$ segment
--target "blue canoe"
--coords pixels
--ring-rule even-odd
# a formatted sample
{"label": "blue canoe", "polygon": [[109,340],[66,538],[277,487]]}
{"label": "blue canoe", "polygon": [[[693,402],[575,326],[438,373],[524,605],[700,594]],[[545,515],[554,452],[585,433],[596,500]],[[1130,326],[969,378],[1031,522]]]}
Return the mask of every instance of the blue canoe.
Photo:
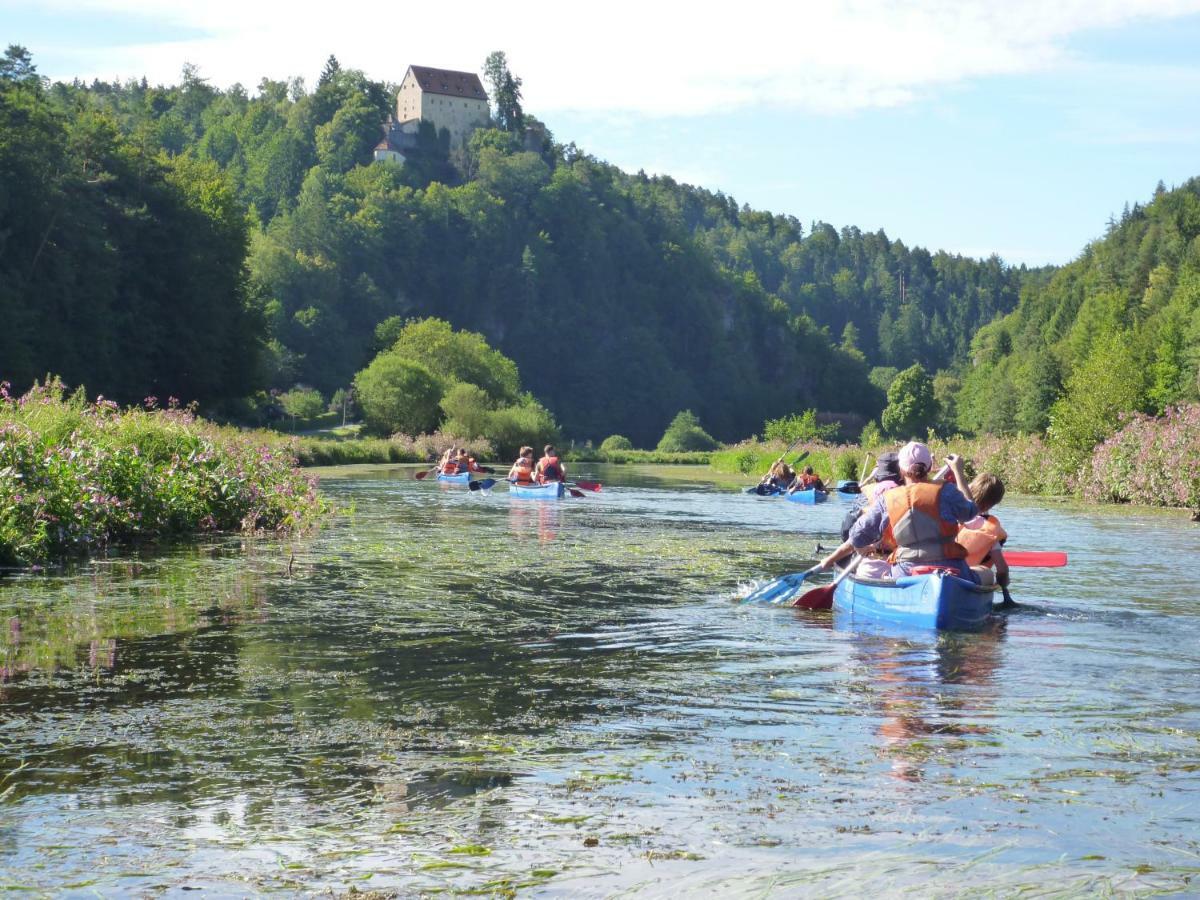
{"label": "blue canoe", "polygon": [[541,500],[550,500],[562,498],[565,492],[564,485],[558,481],[542,485],[522,485],[510,483],[509,493],[515,498]]}
{"label": "blue canoe", "polygon": [[460,484],[469,484],[471,472],[463,472],[458,474],[448,475],[439,473],[436,481]]}
{"label": "blue canoe", "polygon": [[984,587],[953,575],[935,573],[924,575],[903,576],[896,579],[860,579],[852,575],[845,578],[836,586],[833,598],[833,608],[855,618],[911,628],[956,631],[980,631],[992,611],[994,587]]}
{"label": "blue canoe", "polygon": [[824,491],[818,491],[814,489],[797,491],[787,495],[786,499],[793,502],[805,504],[814,504],[824,502],[828,499],[828,493]]}

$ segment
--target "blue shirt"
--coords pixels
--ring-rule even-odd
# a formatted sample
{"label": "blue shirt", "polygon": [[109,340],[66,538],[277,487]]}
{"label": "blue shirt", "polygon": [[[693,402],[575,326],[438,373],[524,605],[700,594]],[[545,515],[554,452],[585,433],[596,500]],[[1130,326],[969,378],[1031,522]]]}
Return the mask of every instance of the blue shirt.
{"label": "blue shirt", "polygon": [[[872,505],[858,519],[850,529],[849,539],[857,550],[878,542],[882,537],[888,518],[884,492],[877,497]],[[955,484],[943,484],[939,497],[939,513],[944,522],[956,524],[968,522],[979,514],[975,503],[967,499]]]}

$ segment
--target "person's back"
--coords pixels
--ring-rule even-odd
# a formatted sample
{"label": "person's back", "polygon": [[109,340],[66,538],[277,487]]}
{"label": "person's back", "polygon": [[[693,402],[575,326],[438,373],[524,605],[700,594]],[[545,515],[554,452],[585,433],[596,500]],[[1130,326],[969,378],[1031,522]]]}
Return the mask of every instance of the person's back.
{"label": "person's back", "polygon": [[964,526],[958,533],[956,540],[966,551],[966,561],[984,584],[997,583],[1006,588],[1009,581],[1008,565],[1003,555],[1002,546],[1008,536],[999,519],[990,511],[1004,499],[1005,487],[1001,479],[990,473],[980,473],[970,484],[968,489],[979,510],[983,522],[975,527]]}
{"label": "person's back", "polygon": [[544,449],[544,455],[537,464],[536,471],[538,481],[542,483],[556,482],[566,482],[566,476],[565,467],[558,456],[556,450],[553,445],[547,445]]}
{"label": "person's back", "polygon": [[[955,541],[961,523],[981,524],[975,504],[950,483],[934,484],[927,479],[933,458],[927,446],[918,442],[911,442],[900,451],[899,460],[904,484],[883,493],[851,528],[850,539],[855,547],[865,547],[880,541],[893,548],[891,559],[896,573],[909,573],[917,565],[947,568],[964,578],[978,580],[965,562],[966,550]],[[961,459],[952,454],[947,461],[961,481]]]}
{"label": "person's back", "polygon": [[476,460],[470,456],[467,450],[464,448],[459,450],[458,455],[458,472],[479,472],[481,470]]}
{"label": "person's back", "polygon": [[534,483],[534,470],[533,451],[531,447],[522,447],[518,458],[510,470],[508,480],[516,484],[527,485]]}

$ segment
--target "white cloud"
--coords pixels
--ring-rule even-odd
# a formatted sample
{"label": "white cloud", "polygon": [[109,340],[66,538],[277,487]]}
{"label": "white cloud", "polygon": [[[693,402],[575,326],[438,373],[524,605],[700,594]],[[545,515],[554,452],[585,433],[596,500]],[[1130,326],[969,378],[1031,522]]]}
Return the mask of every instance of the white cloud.
{"label": "white cloud", "polygon": [[687,4],[615,0],[602,5],[518,4],[503,8],[470,0],[452,4],[407,2],[340,9],[274,1],[50,0],[41,6],[69,16],[76,9],[132,14],[202,30],[207,39],[116,47],[94,45],[54,48],[78,61],[81,71],[46,73],[54,77],[148,77],[155,82],[175,82],[184,60],[195,63],[214,84],[257,84],[260,78],[302,75],[313,80],[329,53],[375,78],[398,81],[409,63],[475,70],[492,49],[505,49],[514,71],[524,79],[526,107],[544,116],[565,110],[657,116],[709,114],[746,106],[838,112],[906,104],[930,89],[978,77],[1042,70],[1068,62],[1067,39],[1080,32],[1200,11],[1200,0],[960,0],[810,2],[739,4],[701,0]]}

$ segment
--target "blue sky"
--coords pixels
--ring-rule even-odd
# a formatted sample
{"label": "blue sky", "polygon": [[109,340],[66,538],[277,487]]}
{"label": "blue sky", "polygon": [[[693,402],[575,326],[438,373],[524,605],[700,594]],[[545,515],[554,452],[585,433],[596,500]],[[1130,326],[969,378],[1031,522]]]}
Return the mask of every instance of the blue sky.
{"label": "blue sky", "polygon": [[211,0],[203,5],[137,0],[47,0],[37,5],[0,0],[3,40],[28,46],[41,73],[56,79],[141,77],[173,83],[186,60],[218,86],[299,75],[312,83],[329,53],[374,78],[398,81],[409,63],[477,70],[491,49],[504,49],[523,84],[527,109],[545,120],[557,137],[630,170],[645,169],[732,195],[755,208],[874,230],[915,245],[1033,265],[1071,260],[1127,202],[1146,201],[1160,179],[1170,187],[1200,172],[1200,0],[981,2],[855,0],[847,3],[744,4],[731,19],[728,4],[699,2],[683,7],[618,0],[593,9],[531,3],[512,13],[507,35],[494,6],[466,0],[450,29],[433,3],[426,11],[411,6],[316,21],[282,0]]}

